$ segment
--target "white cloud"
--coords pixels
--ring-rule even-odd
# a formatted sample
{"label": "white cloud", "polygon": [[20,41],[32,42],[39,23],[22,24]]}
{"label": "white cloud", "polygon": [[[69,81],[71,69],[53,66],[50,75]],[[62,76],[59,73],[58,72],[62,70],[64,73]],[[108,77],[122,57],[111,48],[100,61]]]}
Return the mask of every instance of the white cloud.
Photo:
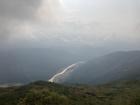
{"label": "white cloud", "polygon": [[[140,35],[140,30],[139,26],[140,22],[140,1],[138,0],[81,0],[44,0],[37,2],[33,0],[29,0],[29,2],[25,2],[25,0],[19,2],[19,0],[13,0],[12,4],[6,0],[2,4],[5,11],[0,10],[0,21],[4,21],[3,25],[1,25],[2,29],[0,35],[4,34],[5,36],[11,34],[11,38],[17,40],[22,39],[22,40],[26,39],[31,40],[43,40],[46,44],[48,40],[50,40],[55,43],[56,40],[59,40],[65,43],[75,42],[79,43],[83,43],[93,45],[99,44],[110,43],[114,41],[119,43],[119,41],[126,43],[130,43],[132,44],[135,42],[139,43],[140,38],[139,33]],[[12,25],[16,27],[12,29]],[[7,6],[11,6],[6,9]],[[7,19],[9,20],[5,20],[5,16]]]}

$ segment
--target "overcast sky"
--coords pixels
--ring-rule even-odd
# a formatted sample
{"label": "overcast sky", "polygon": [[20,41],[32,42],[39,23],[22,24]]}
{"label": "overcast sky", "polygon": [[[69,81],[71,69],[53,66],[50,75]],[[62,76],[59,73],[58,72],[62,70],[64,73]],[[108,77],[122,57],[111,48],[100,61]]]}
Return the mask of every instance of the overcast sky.
{"label": "overcast sky", "polygon": [[129,46],[137,46],[139,49],[140,41],[140,0],[0,0],[0,39],[1,45],[10,44],[21,42],[25,43],[28,42],[38,43],[42,43],[47,46],[48,44],[52,45],[59,44],[79,44],[95,46],[100,46],[112,44],[125,44]]}

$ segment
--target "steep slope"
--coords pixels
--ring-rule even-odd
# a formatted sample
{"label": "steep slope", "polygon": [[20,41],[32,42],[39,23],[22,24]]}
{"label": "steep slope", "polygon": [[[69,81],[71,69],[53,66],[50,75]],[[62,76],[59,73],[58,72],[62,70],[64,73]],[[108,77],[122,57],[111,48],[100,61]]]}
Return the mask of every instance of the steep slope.
{"label": "steep slope", "polygon": [[140,51],[130,51],[126,52],[117,52],[113,53],[100,57],[99,57],[88,62],[80,67],[71,74],[65,81],[65,82],[76,83],[84,83],[89,84],[87,83],[98,84],[105,83],[117,80],[123,80],[140,79]]}

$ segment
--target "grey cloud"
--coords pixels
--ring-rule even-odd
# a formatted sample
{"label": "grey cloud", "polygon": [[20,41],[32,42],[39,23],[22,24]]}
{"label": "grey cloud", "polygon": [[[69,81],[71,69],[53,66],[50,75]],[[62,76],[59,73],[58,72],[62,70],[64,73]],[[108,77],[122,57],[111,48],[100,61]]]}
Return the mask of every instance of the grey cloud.
{"label": "grey cloud", "polygon": [[40,6],[41,0],[0,0],[0,17],[7,18],[11,18],[9,19],[13,18],[17,18],[20,19],[27,18],[33,15],[34,12],[36,12],[36,9]]}
{"label": "grey cloud", "polygon": [[43,0],[0,0],[0,41],[4,41],[7,40],[12,33],[13,29],[16,25],[16,28],[18,24],[22,24],[23,20],[25,23],[25,21],[32,20],[35,16],[35,14],[40,5],[42,1]]}
{"label": "grey cloud", "polygon": [[[71,43],[75,42],[76,43],[87,43],[95,45],[104,45],[104,43],[111,44],[115,41],[118,43],[122,42],[125,43],[135,44],[134,42],[140,43],[140,35],[139,37],[140,29],[140,0],[105,0],[107,1],[101,0],[0,0],[0,37],[0,41],[9,39],[9,37],[14,37],[31,41],[32,40],[36,40],[41,42],[44,41],[46,46],[49,42],[53,43],[58,44],[56,40],[60,40],[60,42]],[[18,42],[18,39],[13,40]]]}

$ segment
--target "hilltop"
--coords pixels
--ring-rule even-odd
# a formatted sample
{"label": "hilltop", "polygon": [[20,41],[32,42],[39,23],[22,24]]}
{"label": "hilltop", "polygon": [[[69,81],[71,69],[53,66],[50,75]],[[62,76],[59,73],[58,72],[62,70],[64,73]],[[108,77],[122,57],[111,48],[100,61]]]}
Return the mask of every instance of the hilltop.
{"label": "hilltop", "polygon": [[23,86],[12,87],[4,88],[0,88],[0,105],[140,105],[140,81],[126,81],[116,82],[108,84],[95,86],[81,85],[62,85],[51,83],[46,82],[42,81],[38,81],[38,82],[31,83],[27,85]]}

